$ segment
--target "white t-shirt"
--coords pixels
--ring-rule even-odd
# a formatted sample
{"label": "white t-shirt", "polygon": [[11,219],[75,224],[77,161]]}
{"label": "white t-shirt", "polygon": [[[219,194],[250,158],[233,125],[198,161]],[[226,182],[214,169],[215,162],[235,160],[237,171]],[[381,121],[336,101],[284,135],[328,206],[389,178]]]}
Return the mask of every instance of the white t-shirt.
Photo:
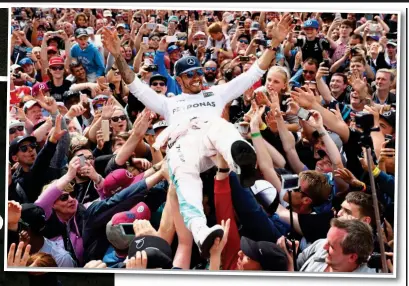
{"label": "white t-shirt", "polygon": [[60,267],[75,267],[76,265],[70,254],[65,249],[60,247],[58,243],[50,240],[46,238],[44,238],[44,244],[42,248],[38,251],[41,252],[46,253],[52,256],[56,262],[59,268]]}

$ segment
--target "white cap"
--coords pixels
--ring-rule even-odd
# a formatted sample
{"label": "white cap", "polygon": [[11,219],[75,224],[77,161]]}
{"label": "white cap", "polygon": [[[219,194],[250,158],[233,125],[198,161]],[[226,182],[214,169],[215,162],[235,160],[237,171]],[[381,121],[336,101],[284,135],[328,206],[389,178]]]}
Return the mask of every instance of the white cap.
{"label": "white cap", "polygon": [[38,105],[40,104],[35,100],[30,100],[26,102],[23,107],[24,112],[25,112],[32,107],[37,104]]}
{"label": "white cap", "polygon": [[168,125],[166,121],[164,120],[160,120],[162,121],[159,121],[152,126],[152,129],[155,130],[159,128],[164,128],[168,127]]}
{"label": "white cap", "polygon": [[112,12],[109,10],[104,10],[103,15],[105,17],[112,17]]}
{"label": "white cap", "polygon": [[277,191],[275,187],[269,182],[265,180],[257,180],[253,186],[251,188],[253,194],[257,197],[259,201],[261,200],[262,205],[266,207],[267,207],[272,204],[277,196]]}
{"label": "white cap", "polygon": [[86,30],[88,35],[94,35],[94,29],[91,27],[87,27]]}
{"label": "white cap", "polygon": [[23,126],[24,126],[24,123],[18,120],[11,120],[10,124],[9,125],[9,129],[14,127]]}
{"label": "white cap", "polygon": [[12,66],[10,67],[12,72],[13,72],[17,69],[22,67],[21,66],[17,64],[12,64],[14,65],[10,65]]}
{"label": "white cap", "polygon": [[198,37],[199,36],[206,36],[206,34],[204,32],[200,31],[199,31],[195,33],[193,37],[194,38]]}

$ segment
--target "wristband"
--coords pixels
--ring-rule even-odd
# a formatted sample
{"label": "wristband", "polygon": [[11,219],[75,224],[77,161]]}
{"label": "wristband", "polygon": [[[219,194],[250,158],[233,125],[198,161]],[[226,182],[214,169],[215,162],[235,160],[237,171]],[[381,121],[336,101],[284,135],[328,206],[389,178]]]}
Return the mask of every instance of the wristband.
{"label": "wristband", "polygon": [[261,133],[259,132],[255,133],[251,133],[251,138],[255,138],[261,136]]}
{"label": "wristband", "polygon": [[230,168],[218,168],[218,172],[223,173],[229,173],[230,172]]}
{"label": "wristband", "polygon": [[373,171],[372,169],[372,173],[375,179],[376,178],[379,176],[379,175],[381,171],[378,167],[377,165]]}

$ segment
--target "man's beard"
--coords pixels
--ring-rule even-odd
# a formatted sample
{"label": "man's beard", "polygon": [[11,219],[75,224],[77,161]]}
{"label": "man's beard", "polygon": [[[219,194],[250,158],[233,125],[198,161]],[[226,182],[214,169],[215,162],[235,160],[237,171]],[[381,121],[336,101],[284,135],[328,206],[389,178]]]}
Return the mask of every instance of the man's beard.
{"label": "man's beard", "polygon": [[205,76],[206,81],[211,82],[215,80],[216,76],[216,74],[212,73],[207,73],[203,76]]}

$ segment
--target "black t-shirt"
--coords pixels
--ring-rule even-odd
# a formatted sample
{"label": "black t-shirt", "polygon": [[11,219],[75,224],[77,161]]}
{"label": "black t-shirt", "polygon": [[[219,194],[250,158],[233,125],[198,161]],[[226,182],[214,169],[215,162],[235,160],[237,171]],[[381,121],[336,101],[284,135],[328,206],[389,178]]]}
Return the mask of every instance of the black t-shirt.
{"label": "black t-shirt", "polygon": [[74,185],[74,191],[76,195],[78,202],[83,204],[94,201],[94,200],[99,198],[99,195],[94,186],[94,182],[90,180],[82,183],[78,183]]}
{"label": "black t-shirt", "polygon": [[326,238],[328,232],[330,228],[330,223],[331,219],[335,217],[333,212],[325,212],[327,213],[313,214],[298,214],[298,219],[300,226],[302,232],[307,242],[312,243],[319,239]]}
{"label": "black t-shirt", "polygon": [[323,50],[330,50],[330,47],[329,42],[325,39],[321,38],[317,38],[312,41],[308,41],[307,39],[299,38],[297,40],[296,46],[302,47],[302,60],[304,61],[308,58],[312,58],[316,59],[319,63],[323,61],[323,57],[322,54]]}
{"label": "black t-shirt", "polygon": [[64,83],[60,86],[56,87],[52,81],[50,79],[47,83],[47,85],[50,90],[50,94],[58,103],[58,101],[62,102],[63,98],[62,97],[64,92],[69,90],[69,89],[72,84],[72,82],[68,80],[64,79],[63,82]]}

